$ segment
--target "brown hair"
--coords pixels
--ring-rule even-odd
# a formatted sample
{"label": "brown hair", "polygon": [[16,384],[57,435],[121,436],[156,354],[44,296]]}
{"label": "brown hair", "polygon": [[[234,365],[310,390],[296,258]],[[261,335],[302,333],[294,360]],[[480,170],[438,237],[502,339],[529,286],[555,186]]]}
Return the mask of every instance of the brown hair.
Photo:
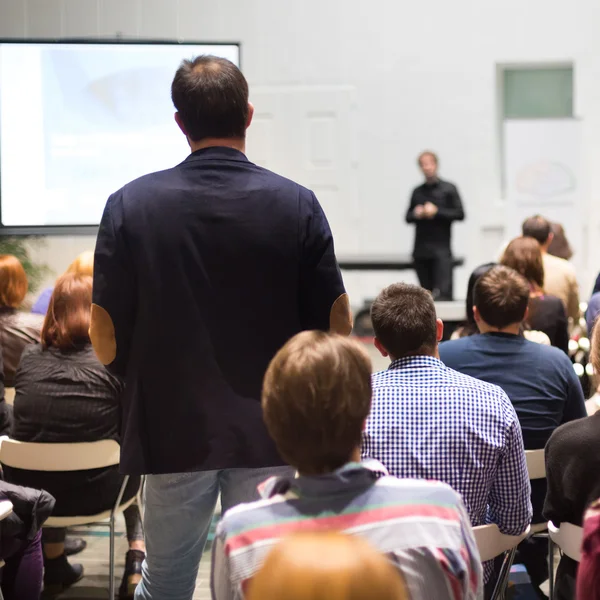
{"label": "brown hair", "polygon": [[265,423],[283,458],[303,474],[312,475],[332,472],[350,460],[352,453],[361,445],[362,431],[371,406],[371,362],[365,350],[358,342],[338,335],[315,331],[305,331],[290,339],[271,361],[265,376],[262,397],[262,404]]}
{"label": "brown hair", "polygon": [[514,270],[505,266],[495,266],[479,278],[475,284],[473,292],[473,301],[481,317],[488,325],[501,329],[513,324],[524,320],[529,301],[530,288],[526,279]]}
{"label": "brown hair", "polygon": [[434,352],[437,345],[436,309],[430,292],[418,286],[402,283],[396,283],[387,287],[377,296],[371,308],[371,317],[375,336],[394,359],[402,358],[406,356],[423,354],[430,355]]}
{"label": "brown hair", "polygon": [[529,283],[537,284],[541,288],[543,288],[544,282],[544,270],[541,249],[539,242],[533,238],[523,236],[513,239],[508,245],[501,260],[501,264],[513,269],[525,277]]}
{"label": "brown hair", "polygon": [[0,306],[15,308],[19,307],[23,301],[28,291],[28,281],[26,273],[21,263],[15,256],[9,255],[0,255]]}
{"label": "brown hair", "polygon": [[191,60],[184,60],[175,75],[171,89],[172,100],[178,112],[187,134],[192,140],[197,142],[206,138],[244,138],[247,124],[249,108],[248,99],[249,93],[247,81],[237,66],[228,60],[210,55],[203,55]]}
{"label": "brown hair", "polygon": [[268,555],[262,567],[249,584],[248,600],[302,600],[408,600],[405,584],[400,571],[382,554],[372,547],[362,538],[335,532],[305,532],[292,535],[282,540]]}
{"label": "brown hair", "polygon": [[535,239],[542,245],[546,243],[553,230],[549,221],[540,215],[536,215],[525,220],[522,225],[522,235],[526,237],[530,237]]}
{"label": "brown hair", "polygon": [[554,236],[548,248],[548,253],[554,256],[568,260],[572,259],[573,253],[565,233],[563,226],[559,223],[552,223],[551,225]]}
{"label": "brown hair", "polygon": [[55,347],[63,351],[80,348],[90,342],[89,333],[92,296],[92,278],[88,276],[82,276],[71,273],[64,273],[57,281],[52,294],[42,330],[41,340],[43,348]]}
{"label": "brown hair", "polygon": [[86,276],[93,277],[94,251],[84,251],[71,263],[67,269],[66,273],[73,273],[82,276]]}

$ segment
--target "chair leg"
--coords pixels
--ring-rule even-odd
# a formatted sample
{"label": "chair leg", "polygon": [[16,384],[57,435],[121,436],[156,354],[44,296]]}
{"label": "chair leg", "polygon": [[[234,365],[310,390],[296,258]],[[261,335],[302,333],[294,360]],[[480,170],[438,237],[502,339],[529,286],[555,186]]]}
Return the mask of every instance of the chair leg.
{"label": "chair leg", "polygon": [[499,575],[490,600],[501,600],[505,598],[506,589],[508,585],[510,575],[510,571],[516,554],[517,548],[515,547],[505,553]]}
{"label": "chair leg", "polygon": [[115,516],[113,512],[110,518],[109,550],[109,600],[114,600],[115,592],[114,572],[115,558],[114,556],[115,552]]}
{"label": "chair leg", "polygon": [[548,562],[549,584],[549,599],[553,600],[554,596],[554,548],[555,546],[553,541],[549,536],[548,541]]}

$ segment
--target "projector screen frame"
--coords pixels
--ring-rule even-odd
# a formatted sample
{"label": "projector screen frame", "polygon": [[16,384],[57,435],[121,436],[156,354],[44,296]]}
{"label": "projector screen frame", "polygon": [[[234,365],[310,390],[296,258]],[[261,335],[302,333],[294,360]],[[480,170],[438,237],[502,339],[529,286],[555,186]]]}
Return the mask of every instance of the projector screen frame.
{"label": "projector screen frame", "polygon": [[[237,46],[239,68],[242,69],[242,49],[241,42],[211,41],[160,39],[156,39],[120,37],[113,38],[105,37],[101,38],[85,37],[55,38],[10,38],[0,37],[0,44],[43,44],[52,45],[56,44],[75,45],[93,44],[98,45],[133,45],[196,46],[200,45],[211,46]],[[53,236],[70,235],[74,236],[91,235],[96,235],[100,225],[81,224],[57,225],[43,225],[5,226],[2,220],[1,173],[0,169],[0,236],[21,236],[42,235]]]}

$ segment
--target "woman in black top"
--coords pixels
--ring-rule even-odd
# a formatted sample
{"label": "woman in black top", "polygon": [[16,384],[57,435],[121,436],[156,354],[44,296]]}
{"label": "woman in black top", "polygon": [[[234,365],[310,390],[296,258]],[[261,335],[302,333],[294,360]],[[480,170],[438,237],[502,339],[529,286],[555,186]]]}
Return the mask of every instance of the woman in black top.
{"label": "woman in black top", "polygon": [[528,280],[530,287],[529,315],[527,321],[529,328],[544,332],[549,338],[552,345],[558,347],[568,354],[569,335],[568,330],[568,321],[564,306],[561,300],[557,297],[545,294],[543,289],[544,279],[544,271],[540,244],[533,238],[523,237],[513,239],[505,250],[501,263],[516,270]]}
{"label": "woman in black top", "polygon": [[[119,400],[123,386],[121,381],[106,371],[93,353],[88,334],[91,306],[92,278],[68,273],[58,279],[43,326],[41,345],[32,345],[25,349],[16,375],[13,438],[20,441],[50,443],[88,442],[106,439],[118,440]],[[116,467],[81,472],[42,472],[7,469],[7,477],[14,483],[45,489],[55,497],[56,505],[52,516],[92,515],[112,508],[123,480]],[[64,553],[65,529],[43,529],[45,563],[44,585],[46,590],[57,592],[81,578],[83,574],[82,565],[69,565]],[[132,598],[135,586],[141,577],[141,565],[145,550],[138,506],[134,504],[124,511],[130,548],[127,557],[126,571],[119,598]],[[127,485],[123,501],[129,500],[138,492],[140,480],[132,477]]]}

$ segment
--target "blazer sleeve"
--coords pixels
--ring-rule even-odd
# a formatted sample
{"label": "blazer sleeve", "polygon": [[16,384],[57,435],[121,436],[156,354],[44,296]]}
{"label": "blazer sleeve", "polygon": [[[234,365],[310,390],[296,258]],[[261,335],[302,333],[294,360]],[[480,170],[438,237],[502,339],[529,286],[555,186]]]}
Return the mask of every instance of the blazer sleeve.
{"label": "blazer sleeve", "polygon": [[96,244],[94,263],[94,282],[90,337],[96,354],[101,362],[113,373],[122,377],[126,375],[132,336],[135,322],[136,302],[136,290],[135,275],[131,262],[131,256],[124,240],[121,191],[109,198],[101,221]]}
{"label": "blazer sleeve", "polygon": [[306,215],[301,218],[301,239],[299,297],[300,321],[303,330],[327,330],[344,335],[349,335],[352,329],[352,318],[349,302],[335,254],[333,237],[326,217],[318,201],[312,192],[308,192],[310,196],[305,204],[307,208]]}

